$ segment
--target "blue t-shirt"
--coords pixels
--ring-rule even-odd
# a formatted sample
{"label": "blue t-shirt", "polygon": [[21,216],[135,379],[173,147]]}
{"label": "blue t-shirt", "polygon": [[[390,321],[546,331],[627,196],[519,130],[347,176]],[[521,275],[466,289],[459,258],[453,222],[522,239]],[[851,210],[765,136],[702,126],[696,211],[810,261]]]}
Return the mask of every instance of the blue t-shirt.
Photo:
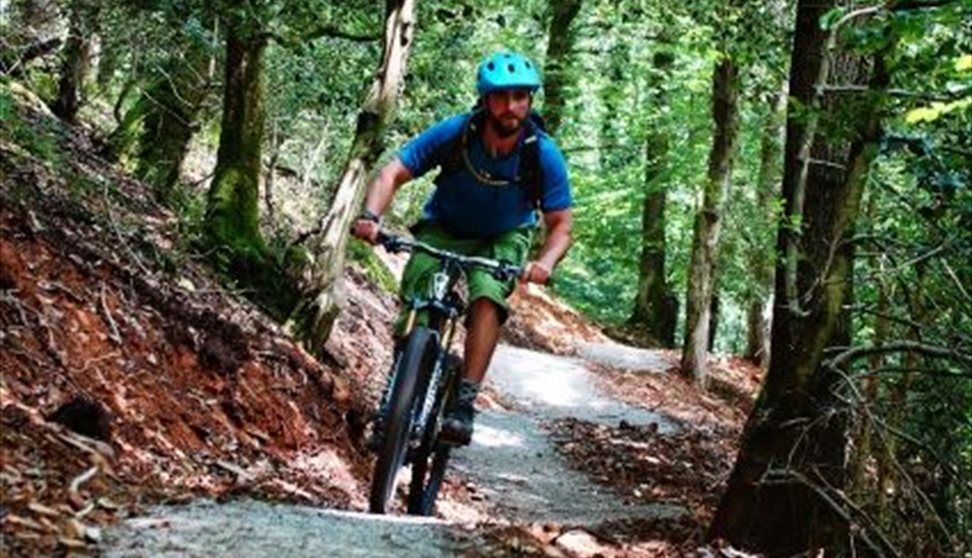
{"label": "blue t-shirt", "polygon": [[[521,135],[519,148],[504,156],[492,157],[486,152],[480,133],[470,130],[468,140],[469,161],[479,174],[491,181],[503,181],[503,186],[482,181],[463,164],[458,171],[446,177],[438,176],[435,181],[436,188],[424,207],[423,218],[439,222],[448,229],[470,237],[485,238],[497,236],[517,228],[537,225],[537,218],[529,186],[517,182],[523,139]],[[454,142],[462,132],[470,117],[468,113],[454,116],[439,122],[415,137],[399,151],[398,157],[415,178],[421,176],[442,162],[433,160],[436,149],[448,142]],[[563,155],[549,136],[538,129],[537,133],[539,160],[543,182],[539,208],[545,212],[567,209],[571,206],[572,200],[566,164]]]}

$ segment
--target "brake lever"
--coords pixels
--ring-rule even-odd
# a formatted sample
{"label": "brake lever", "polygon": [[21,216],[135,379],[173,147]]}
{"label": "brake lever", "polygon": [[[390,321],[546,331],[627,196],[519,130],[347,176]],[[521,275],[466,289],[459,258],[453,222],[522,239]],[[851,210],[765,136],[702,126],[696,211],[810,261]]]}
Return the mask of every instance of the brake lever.
{"label": "brake lever", "polygon": [[501,267],[496,270],[495,274],[500,281],[508,281],[515,278],[520,274],[521,270],[519,267],[511,264],[504,263]]}
{"label": "brake lever", "polygon": [[398,253],[405,250],[405,245],[400,237],[386,233],[382,231],[379,231],[376,242],[384,247],[385,250],[390,253]]}

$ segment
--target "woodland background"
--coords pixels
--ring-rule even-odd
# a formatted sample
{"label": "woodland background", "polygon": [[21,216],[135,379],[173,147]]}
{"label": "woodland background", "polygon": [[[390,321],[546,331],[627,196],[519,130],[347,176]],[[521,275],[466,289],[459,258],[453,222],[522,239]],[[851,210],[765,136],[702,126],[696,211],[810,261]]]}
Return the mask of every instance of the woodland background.
{"label": "woodland background", "polygon": [[[375,280],[394,285],[366,246],[348,240],[347,226],[356,214],[369,172],[412,136],[439,119],[474,105],[474,68],[485,55],[502,48],[520,51],[542,64],[546,86],[535,102],[569,161],[575,201],[575,245],[556,275],[552,291],[630,343],[683,348],[682,371],[705,385],[707,350],[746,355],[769,370],[711,533],[776,555],[818,547],[907,556],[968,552],[972,539],[972,196],[969,189],[972,152],[972,16],[968,2],[924,0],[877,2],[693,2],[679,6],[643,0],[325,2],[312,0],[168,1],[14,0],[0,3],[0,111],[4,135],[29,144],[33,131],[10,117],[14,85],[34,91],[64,122],[92,129],[103,155],[152,185],[156,198],[178,213],[187,252],[203,258],[319,355],[341,307],[340,274],[346,254],[369,265]],[[399,227],[414,221],[432,184],[425,178],[401,191],[388,219]]]}

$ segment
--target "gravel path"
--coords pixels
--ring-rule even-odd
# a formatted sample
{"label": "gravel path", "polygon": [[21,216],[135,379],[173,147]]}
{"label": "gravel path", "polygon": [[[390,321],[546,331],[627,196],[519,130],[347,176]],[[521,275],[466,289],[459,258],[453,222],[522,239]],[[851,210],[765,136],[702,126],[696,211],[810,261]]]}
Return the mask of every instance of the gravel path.
{"label": "gravel path", "polygon": [[[572,417],[601,424],[616,425],[622,420],[634,425],[657,424],[660,433],[670,433],[677,429],[676,424],[666,416],[626,404],[598,391],[583,361],[502,345],[496,351],[487,377],[505,397],[518,405],[526,413],[540,420]],[[588,345],[599,349],[600,354],[615,346],[601,345]],[[618,344],[618,349],[628,349]]]}
{"label": "gravel path", "polygon": [[[668,517],[684,513],[684,509],[667,505],[627,505],[619,497],[588,481],[580,472],[571,469],[544,432],[543,422],[568,416],[613,425],[622,420],[632,424],[657,423],[660,432],[672,432],[677,426],[664,416],[618,402],[597,391],[581,361],[501,345],[495,356],[488,377],[505,399],[513,403],[514,411],[490,411],[480,414],[472,446],[455,452],[450,473],[466,479],[484,498],[495,520],[502,522],[549,522],[582,527],[630,517]],[[106,532],[104,556],[121,557],[178,556],[216,558],[241,556],[274,558],[314,556],[424,557],[455,556],[468,547],[473,536],[468,527],[452,521],[398,517],[381,517],[298,506],[234,500],[225,504],[201,502],[186,506],[154,508],[146,517],[133,519]]]}
{"label": "gravel path", "polygon": [[[158,508],[148,517],[130,520],[109,538],[110,546],[103,556],[114,558],[156,557],[165,558],[257,558],[314,557],[318,556],[396,558],[402,556],[453,556],[459,547],[442,521],[424,518],[404,517],[381,517],[359,513],[348,513],[293,505],[273,504],[244,500],[223,504],[204,502],[178,507]],[[411,549],[415,553],[406,553],[402,549]]]}
{"label": "gravel path", "polygon": [[665,358],[661,351],[631,347],[615,343],[582,343],[577,348],[578,354],[585,360],[617,368],[647,373],[663,373],[672,366],[676,364]]}

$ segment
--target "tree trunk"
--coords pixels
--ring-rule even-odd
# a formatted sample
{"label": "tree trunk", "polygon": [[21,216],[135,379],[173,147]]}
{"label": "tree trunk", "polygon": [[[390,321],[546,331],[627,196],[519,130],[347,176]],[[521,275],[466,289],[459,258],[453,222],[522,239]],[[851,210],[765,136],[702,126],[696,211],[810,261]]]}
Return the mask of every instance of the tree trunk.
{"label": "tree trunk", "polygon": [[715,126],[712,148],[710,152],[708,176],[703,195],[703,200],[695,221],[690,270],[686,298],[686,330],[680,369],[683,374],[694,379],[699,385],[706,386],[707,347],[709,338],[711,303],[714,284],[714,268],[716,263],[723,208],[730,188],[732,160],[734,156],[739,133],[738,96],[738,71],[731,59],[726,55],[716,66],[713,75],[713,98],[712,113]]}
{"label": "tree trunk", "polygon": [[[771,237],[767,232],[775,229],[776,220],[773,214],[773,201],[777,195],[777,186],[780,175],[783,137],[785,129],[787,90],[784,85],[771,104],[762,132],[760,162],[757,180],[757,204],[758,213],[766,216],[769,221],[765,227],[761,224],[753,232],[759,236],[754,240],[749,256],[749,267],[753,273],[753,283],[748,293],[747,316],[747,344],[745,358],[765,369],[769,361],[769,323],[765,317],[767,304],[772,287],[775,260]],[[767,231],[766,235],[760,234],[763,230]]]}
{"label": "tree trunk", "polygon": [[[861,530],[850,531],[847,519],[854,513],[845,504],[847,419],[833,396],[844,376],[824,361],[825,349],[850,344],[850,325],[844,305],[849,299],[854,225],[870,165],[878,151],[880,96],[870,93],[851,106],[844,95],[840,107],[855,106],[855,112],[842,120],[854,124],[852,143],[825,126],[817,134],[809,119],[788,118],[783,187],[785,217],[779,228],[778,253],[798,256],[795,262],[782,260],[777,263],[771,363],[762,391],[746,425],[738,457],[710,530],[710,537],[724,537],[736,545],[775,556],[788,556],[801,553],[839,555],[851,536],[859,537],[876,554],[883,550]],[[824,55],[827,34],[818,23],[834,3],[803,0],[798,3],[790,92],[803,106],[826,113],[836,111],[837,100],[828,96],[820,107],[814,92],[826,84],[830,57]],[[839,57],[831,83],[862,84],[863,60]],[[879,91],[887,85],[888,76],[878,56],[870,86]],[[787,268],[795,265],[796,274],[789,276]]]}
{"label": "tree trunk", "polygon": [[383,57],[374,82],[358,116],[357,127],[347,163],[330,208],[322,221],[322,232],[313,245],[314,262],[303,282],[301,299],[289,319],[285,327],[313,353],[321,354],[332,329],[340,307],[341,288],[346,248],[350,227],[362,203],[366,189],[366,180],[381,151],[381,140],[385,126],[390,120],[402,84],[414,30],[414,0],[386,0],[385,36]]}
{"label": "tree trunk", "polygon": [[70,3],[68,35],[63,48],[57,97],[52,108],[54,113],[67,123],[76,124],[78,111],[81,103],[82,88],[91,63],[91,54],[93,35],[92,28],[95,17],[94,8],[89,6],[82,0],[76,0]]}
{"label": "tree trunk", "polygon": [[182,165],[192,136],[196,129],[196,120],[199,110],[208,94],[208,83],[206,72],[209,60],[207,49],[197,44],[186,45],[184,54],[174,56],[163,72],[143,93],[138,103],[144,105],[138,143],[138,163],[134,174],[152,185],[156,198],[162,202],[168,202],[174,188],[180,178]]}
{"label": "tree trunk", "polygon": [[545,78],[544,93],[545,97],[544,116],[547,130],[552,136],[558,131],[563,120],[565,105],[565,90],[570,84],[570,62],[576,34],[571,25],[580,10],[582,0],[551,0],[549,7],[551,14],[548,37],[548,45],[545,64]]}
{"label": "tree trunk", "polygon": [[263,62],[266,40],[248,28],[247,22],[234,18],[229,23],[226,45],[223,109],[220,138],[215,171],[208,194],[205,229],[209,242],[224,253],[230,268],[243,273],[264,263],[266,248],[259,229],[258,196],[265,116]]}
{"label": "tree trunk", "polygon": [[56,51],[62,44],[58,6],[51,0],[15,0],[4,4],[0,11],[4,20],[2,41],[0,43],[0,73],[17,78],[23,75],[27,65],[34,59],[46,56]]}
{"label": "tree trunk", "polygon": [[605,65],[601,71],[605,78],[597,95],[603,104],[603,111],[599,128],[599,143],[598,156],[599,170],[607,175],[624,166],[631,154],[619,148],[625,143],[622,139],[626,128],[625,119],[621,117],[624,99],[629,92],[627,78],[631,64],[630,52],[631,46],[628,42],[618,39],[610,48]]}
{"label": "tree trunk", "polygon": [[[667,279],[665,264],[667,249],[665,234],[666,229],[665,210],[667,194],[667,162],[669,146],[668,123],[657,119],[649,125],[645,145],[646,160],[645,167],[645,195],[642,211],[642,247],[639,271],[638,289],[632,314],[628,321],[629,326],[645,329],[662,347],[674,347],[678,302]],[[666,84],[674,58],[668,51],[654,54],[653,61],[657,85],[651,89],[658,92],[649,103],[653,106],[667,106]]]}

